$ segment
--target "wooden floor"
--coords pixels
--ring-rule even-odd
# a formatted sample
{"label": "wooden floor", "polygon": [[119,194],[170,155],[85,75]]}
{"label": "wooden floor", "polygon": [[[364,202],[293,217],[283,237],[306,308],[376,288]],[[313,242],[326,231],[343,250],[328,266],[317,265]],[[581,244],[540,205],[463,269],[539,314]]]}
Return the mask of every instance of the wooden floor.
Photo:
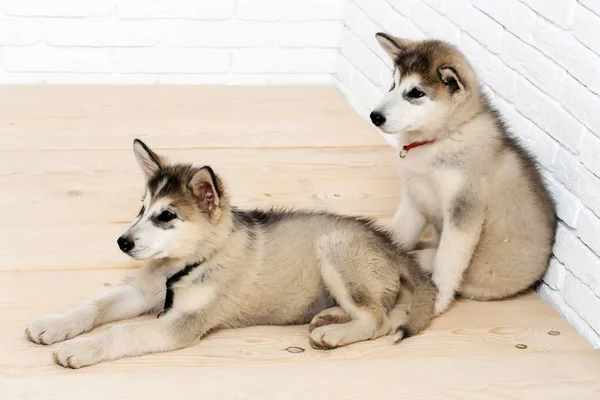
{"label": "wooden floor", "polygon": [[[600,399],[600,356],[573,328],[535,294],[503,302],[484,303],[458,302],[425,333],[394,346],[390,337],[324,352],[309,348],[306,327],[260,327],[218,332],[191,349],[121,360],[74,371],[52,365],[51,348],[28,343],[23,333],[25,323],[40,315],[62,312],[120,281],[138,266],[119,251],[115,240],[139,209],[144,184],[132,154],[132,139],[137,137],[176,160],[210,164],[223,175],[238,205],[291,205],[323,208],[345,213],[367,215],[389,223],[398,201],[399,187],[395,170],[396,152],[353,111],[333,88],[215,87],[162,87],[0,87],[0,399],[469,399]],[[291,345],[304,348],[300,354],[286,351]]]}

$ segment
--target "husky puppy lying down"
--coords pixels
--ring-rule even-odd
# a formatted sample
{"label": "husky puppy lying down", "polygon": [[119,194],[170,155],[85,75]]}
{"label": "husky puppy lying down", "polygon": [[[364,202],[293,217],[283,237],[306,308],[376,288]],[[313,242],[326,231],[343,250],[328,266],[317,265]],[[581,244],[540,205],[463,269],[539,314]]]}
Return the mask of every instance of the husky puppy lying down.
{"label": "husky puppy lying down", "polygon": [[[142,208],[130,227],[118,240],[119,248],[134,259],[147,261],[133,279],[61,315],[45,316],[27,325],[26,334],[35,343],[50,344],[70,339],[104,323],[136,317],[148,313],[158,313],[158,318],[116,326],[101,334],[67,341],[53,352],[55,362],[64,367],[79,368],[104,361],[189,347],[213,330],[254,325],[280,325],[309,323],[310,343],[314,348],[329,349],[386,335],[398,328],[398,340],[418,333],[428,326],[434,314],[436,288],[412,257],[397,246],[388,233],[368,220],[327,213],[296,210],[279,211],[241,210],[231,206],[223,183],[211,168],[182,164],[171,164],[148,148],[143,142],[135,140],[134,153],[146,180],[146,189]],[[395,326],[388,315],[400,297],[401,281],[414,291],[409,319],[401,326]]]}

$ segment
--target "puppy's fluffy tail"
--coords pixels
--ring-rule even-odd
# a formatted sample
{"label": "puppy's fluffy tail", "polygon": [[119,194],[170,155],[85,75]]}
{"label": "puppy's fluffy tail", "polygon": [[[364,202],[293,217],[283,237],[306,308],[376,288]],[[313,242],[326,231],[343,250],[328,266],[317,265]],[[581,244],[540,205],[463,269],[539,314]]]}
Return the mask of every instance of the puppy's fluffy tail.
{"label": "puppy's fluffy tail", "polygon": [[393,342],[397,343],[402,340],[418,334],[428,328],[435,315],[435,302],[438,291],[430,276],[420,268],[417,261],[413,258],[409,265],[409,278],[413,285],[414,289],[413,297],[411,301],[407,321],[396,329]]}

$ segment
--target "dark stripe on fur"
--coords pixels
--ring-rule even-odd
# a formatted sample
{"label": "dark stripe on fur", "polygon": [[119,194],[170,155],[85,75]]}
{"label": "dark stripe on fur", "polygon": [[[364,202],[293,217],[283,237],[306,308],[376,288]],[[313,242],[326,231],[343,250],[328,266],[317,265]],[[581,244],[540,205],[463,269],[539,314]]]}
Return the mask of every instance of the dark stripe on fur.
{"label": "dark stripe on fur", "polygon": [[186,265],[184,268],[177,272],[167,279],[166,284],[166,293],[164,307],[162,312],[157,316],[159,317],[166,313],[170,309],[172,308],[174,297],[174,293],[172,289],[172,285],[179,281],[184,277],[188,275],[193,269],[199,266],[202,262],[197,262],[192,264]]}

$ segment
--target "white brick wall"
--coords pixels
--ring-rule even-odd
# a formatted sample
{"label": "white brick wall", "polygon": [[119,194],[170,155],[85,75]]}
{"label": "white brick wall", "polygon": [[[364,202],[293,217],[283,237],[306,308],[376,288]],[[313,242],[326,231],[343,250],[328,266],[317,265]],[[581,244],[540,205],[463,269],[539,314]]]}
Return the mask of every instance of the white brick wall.
{"label": "white brick wall", "polygon": [[0,5],[0,84],[154,84],[334,84],[338,53],[341,43],[343,0],[51,0],[1,0]]}
{"label": "white brick wall", "polygon": [[514,131],[537,157],[558,206],[557,214],[561,220],[553,258],[539,293],[551,304],[585,337],[596,347],[600,348],[600,75],[600,0],[346,0],[341,56],[337,71],[338,85],[354,107],[365,118],[391,83],[391,62],[376,46],[373,36],[378,31],[385,31],[396,35],[415,39],[433,37],[457,44],[473,63],[488,92]]}

